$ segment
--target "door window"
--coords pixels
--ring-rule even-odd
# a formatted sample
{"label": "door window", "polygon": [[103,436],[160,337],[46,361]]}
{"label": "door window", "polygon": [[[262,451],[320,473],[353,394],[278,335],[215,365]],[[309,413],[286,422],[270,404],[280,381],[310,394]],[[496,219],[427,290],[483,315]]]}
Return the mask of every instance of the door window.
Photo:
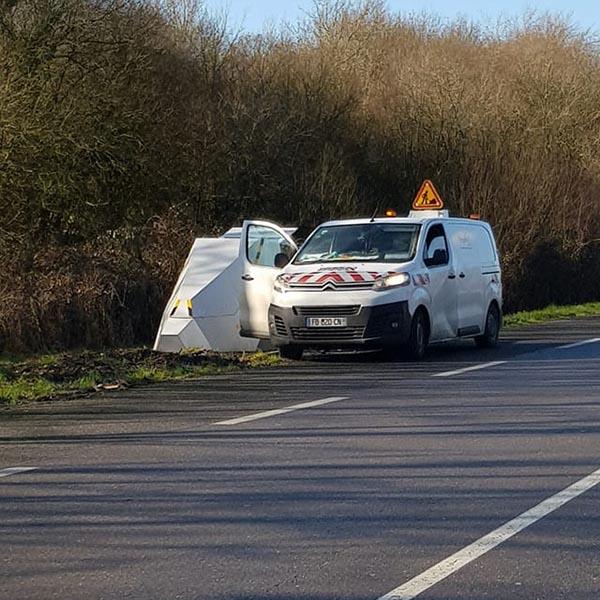
{"label": "door window", "polygon": [[295,253],[295,249],[291,245],[288,240],[276,231],[268,227],[261,225],[248,225],[247,246],[246,250],[248,261],[252,264],[260,266],[275,267],[275,257],[279,254],[285,254],[289,259]]}
{"label": "door window", "polygon": [[443,226],[439,224],[434,225],[428,230],[425,244],[424,257],[424,262],[428,267],[447,265],[449,261],[449,255],[447,242]]}

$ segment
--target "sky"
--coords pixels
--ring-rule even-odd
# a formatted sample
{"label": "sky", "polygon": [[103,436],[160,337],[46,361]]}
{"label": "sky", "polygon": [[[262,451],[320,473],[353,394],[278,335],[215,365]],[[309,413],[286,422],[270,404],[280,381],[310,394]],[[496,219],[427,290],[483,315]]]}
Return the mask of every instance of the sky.
{"label": "sky", "polygon": [[[387,4],[391,11],[397,13],[427,12],[435,14],[445,19],[451,19],[458,16],[468,18],[478,22],[494,22],[500,17],[520,16],[529,10],[549,11],[571,17],[572,21],[581,28],[595,32],[600,32],[600,0],[514,0],[492,1],[470,0],[388,0]],[[310,11],[313,4],[313,0],[205,0],[206,7],[212,12],[227,12],[229,25],[234,29],[249,32],[260,32],[265,25],[278,25],[285,21],[294,22]]]}

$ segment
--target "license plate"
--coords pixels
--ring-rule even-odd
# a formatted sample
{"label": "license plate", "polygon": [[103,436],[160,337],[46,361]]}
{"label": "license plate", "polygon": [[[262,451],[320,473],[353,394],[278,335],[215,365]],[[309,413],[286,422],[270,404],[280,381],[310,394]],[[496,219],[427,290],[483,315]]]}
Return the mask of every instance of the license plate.
{"label": "license plate", "polygon": [[306,327],[312,328],[325,327],[347,327],[347,318],[343,317],[310,317],[306,319]]}

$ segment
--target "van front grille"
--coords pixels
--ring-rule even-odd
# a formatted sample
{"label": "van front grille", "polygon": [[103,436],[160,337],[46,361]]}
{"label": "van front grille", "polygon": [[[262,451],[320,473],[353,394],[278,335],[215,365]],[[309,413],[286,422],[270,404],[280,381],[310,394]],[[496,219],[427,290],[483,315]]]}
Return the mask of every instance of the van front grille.
{"label": "van front grille", "polygon": [[356,315],[360,312],[361,306],[359,305],[345,305],[339,306],[331,305],[329,306],[297,306],[293,307],[294,314],[301,316],[333,317],[350,316]]}
{"label": "van front grille", "polygon": [[363,338],[364,330],[364,326],[356,326],[352,327],[316,328],[292,327],[291,332],[294,339],[304,341],[333,341],[331,342],[359,340]]}

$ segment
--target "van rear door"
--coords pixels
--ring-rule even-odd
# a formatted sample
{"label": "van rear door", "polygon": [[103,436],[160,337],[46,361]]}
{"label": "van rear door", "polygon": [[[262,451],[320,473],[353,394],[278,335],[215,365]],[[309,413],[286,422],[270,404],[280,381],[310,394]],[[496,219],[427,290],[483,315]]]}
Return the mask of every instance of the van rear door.
{"label": "van rear door", "polygon": [[274,280],[283,269],[274,265],[278,254],[285,254],[289,259],[296,253],[297,247],[290,234],[294,229],[285,230],[277,225],[263,221],[248,220],[243,223],[240,242],[239,259],[242,266],[242,283],[239,301],[240,315],[240,334],[245,337],[252,337],[264,339],[269,339],[268,320],[268,310],[271,299]]}

